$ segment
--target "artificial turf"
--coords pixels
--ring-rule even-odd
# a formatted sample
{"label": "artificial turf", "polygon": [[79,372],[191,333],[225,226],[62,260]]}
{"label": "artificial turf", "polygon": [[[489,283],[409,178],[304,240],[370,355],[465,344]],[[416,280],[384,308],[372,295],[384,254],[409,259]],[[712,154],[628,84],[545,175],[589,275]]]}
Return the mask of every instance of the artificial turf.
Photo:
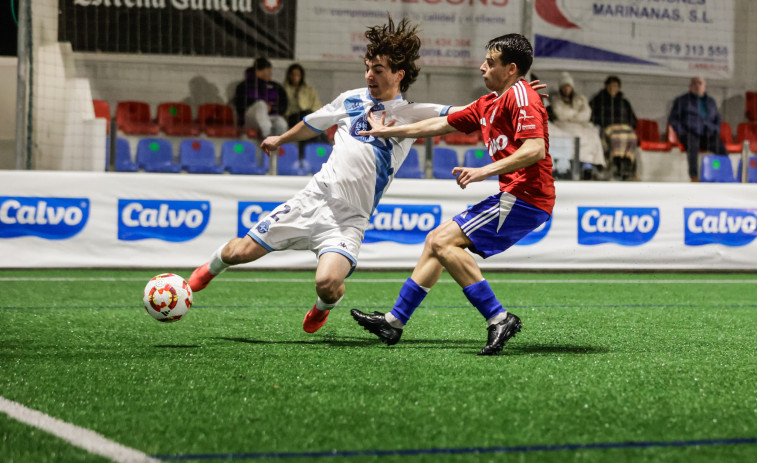
{"label": "artificial turf", "polygon": [[[492,461],[558,462],[567,461],[757,461],[757,317],[754,294],[757,276],[749,274],[486,274],[498,298],[523,320],[523,329],[496,358],[476,356],[486,337],[484,321],[446,274],[424,301],[396,346],[386,347],[352,321],[348,309],[388,310],[408,272],[358,272],[347,281],[347,295],[318,334],[302,332],[302,318],[315,300],[313,272],[227,272],[194,297],[194,306],[182,321],[165,325],[153,320],[141,306],[141,292],[148,279],[163,270],[0,270],[0,396],[100,434],[123,445],[166,460],[467,462]],[[95,456],[0,414],[0,461],[103,461]]]}

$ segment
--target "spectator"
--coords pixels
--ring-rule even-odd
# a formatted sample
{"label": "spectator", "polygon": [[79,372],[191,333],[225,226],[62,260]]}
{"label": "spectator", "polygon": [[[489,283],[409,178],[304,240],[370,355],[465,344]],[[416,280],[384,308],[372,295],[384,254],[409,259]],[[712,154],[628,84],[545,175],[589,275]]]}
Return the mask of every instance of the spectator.
{"label": "spectator", "polygon": [[288,103],[286,92],[282,86],[272,80],[272,64],[265,58],[257,58],[252,66],[245,71],[245,79],[237,85],[233,100],[233,104],[236,110],[238,118],[238,125],[247,128],[258,130],[263,138],[272,134],[279,135],[284,133],[288,128],[284,115],[287,109]]}
{"label": "spectator", "polygon": [[727,151],[720,137],[721,119],[714,99],[706,94],[706,81],[700,77],[695,77],[690,80],[689,92],[678,97],[674,101],[669,117],[669,122],[687,153],[689,176],[692,182],[698,182],[698,155],[700,149],[707,150],[720,155],[727,155]]}
{"label": "spectator", "polygon": [[305,79],[305,72],[302,66],[298,63],[294,63],[287,69],[285,81],[283,86],[286,91],[288,100],[288,106],[284,115],[290,127],[293,127],[307,115],[319,109],[322,105],[317,92],[315,88],[308,84]]}
{"label": "spectator", "polygon": [[615,168],[615,176],[622,180],[628,180],[633,178],[635,174],[635,154],[637,147],[637,138],[634,131],[637,121],[636,117],[630,103],[623,96],[621,90],[621,80],[616,76],[608,76],[605,82],[605,89],[596,94],[592,99],[590,103],[592,111],[592,122],[599,126],[601,130],[601,137],[606,158],[611,158]]}
{"label": "spectator", "polygon": [[555,120],[550,122],[550,129],[555,128],[556,130],[550,130],[552,136],[572,138],[579,138],[579,160],[583,164],[584,179],[591,179],[595,177],[594,172],[602,169],[605,165],[605,160],[601,142],[597,128],[590,122],[592,111],[587,99],[584,95],[575,92],[573,79],[569,73],[563,71],[559,84],[559,93],[552,101],[551,105]]}

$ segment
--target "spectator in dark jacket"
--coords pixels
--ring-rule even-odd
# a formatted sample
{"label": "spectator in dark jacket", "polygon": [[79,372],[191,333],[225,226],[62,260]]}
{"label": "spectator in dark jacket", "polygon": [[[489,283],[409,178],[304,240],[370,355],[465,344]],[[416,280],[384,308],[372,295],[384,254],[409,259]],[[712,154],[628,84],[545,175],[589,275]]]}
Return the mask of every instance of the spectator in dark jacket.
{"label": "spectator in dark jacket", "polygon": [[686,150],[690,177],[693,182],[698,181],[698,158],[699,150],[705,150],[722,155],[727,155],[726,149],[720,137],[721,125],[722,121],[714,99],[706,94],[706,81],[700,77],[693,77],[690,82],[689,92],[678,97],[674,101],[669,117],[669,123],[677,135],[680,142]]}
{"label": "spectator in dark jacket", "polygon": [[245,71],[245,79],[236,88],[233,100],[233,104],[237,113],[239,126],[258,130],[263,138],[273,135],[280,135],[288,130],[288,125],[284,117],[288,104],[288,100],[286,92],[282,86],[272,80],[272,64],[265,58],[257,58],[252,66]]}
{"label": "spectator in dark jacket", "polygon": [[592,113],[592,122],[601,128],[603,146],[607,157],[611,159],[614,166],[614,175],[621,180],[631,180],[635,175],[635,156],[637,148],[637,138],[634,130],[637,123],[637,119],[629,102],[624,97],[621,91],[621,80],[616,76],[609,76],[605,81],[605,89],[596,94],[590,102]]}

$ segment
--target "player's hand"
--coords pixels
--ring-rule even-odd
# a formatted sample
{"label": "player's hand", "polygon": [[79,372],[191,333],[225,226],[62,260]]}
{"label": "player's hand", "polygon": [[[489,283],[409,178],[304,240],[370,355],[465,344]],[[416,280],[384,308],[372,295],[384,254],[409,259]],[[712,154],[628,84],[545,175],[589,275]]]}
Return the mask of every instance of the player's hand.
{"label": "player's hand", "polygon": [[260,147],[264,152],[270,156],[272,152],[276,152],[276,151],[281,145],[281,136],[270,136],[265,138],[261,144]]}
{"label": "player's hand", "polygon": [[[547,84],[542,84],[540,80],[534,80],[530,82],[529,83],[533,90],[538,91],[543,89],[547,87]],[[549,94],[547,93],[539,93],[539,95],[543,98],[549,98]]]}
{"label": "player's hand", "polygon": [[452,169],[452,174],[456,177],[456,181],[461,189],[465,189],[468,184],[485,180],[488,176],[483,170],[482,168],[460,167],[456,167]]}
{"label": "player's hand", "polygon": [[395,119],[387,123],[386,120],[386,113],[382,113],[380,121],[374,116],[373,112],[369,112],[367,116],[367,121],[371,126],[371,130],[367,131],[358,131],[359,135],[364,136],[380,136],[385,133],[387,129],[395,124]]}

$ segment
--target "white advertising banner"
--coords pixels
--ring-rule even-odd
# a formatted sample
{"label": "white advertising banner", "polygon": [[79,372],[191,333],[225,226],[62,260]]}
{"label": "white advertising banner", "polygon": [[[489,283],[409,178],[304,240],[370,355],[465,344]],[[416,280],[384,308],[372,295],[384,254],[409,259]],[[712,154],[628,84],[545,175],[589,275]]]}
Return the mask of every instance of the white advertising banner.
{"label": "white advertising banner", "polygon": [[[147,267],[168,270],[200,266],[218,246],[234,236],[244,236],[262,214],[291,197],[309,181],[308,177],[13,171],[0,171],[0,268],[75,267]],[[504,253],[478,262],[486,269],[749,270],[757,270],[757,184],[725,184],[578,182],[561,181],[556,184],[558,197],[552,219]],[[383,199],[365,236],[359,259],[359,268],[414,268],[428,231],[497,190],[497,182],[485,181],[460,190],[453,180],[420,180],[396,179]],[[315,268],[316,258],[310,251],[276,251],[245,268]]]}
{"label": "white advertising banner", "polygon": [[624,72],[665,75],[702,76],[714,78],[730,78],[733,71],[734,59],[734,0],[607,0],[603,1],[585,0],[534,0],[533,25],[535,55],[539,69],[577,70],[604,69],[613,73]]}
{"label": "white advertising banner", "polygon": [[407,1],[385,0],[330,0],[326,2],[310,0],[298,2],[297,14],[296,56],[298,60],[359,62],[365,54],[367,41],[364,34],[368,27],[385,24],[389,13],[396,22],[406,17],[420,26],[420,35],[422,42],[420,64],[447,66],[478,66],[485,55],[484,46],[492,38],[511,32],[521,32],[522,12],[521,1],[505,0],[419,0]]}

